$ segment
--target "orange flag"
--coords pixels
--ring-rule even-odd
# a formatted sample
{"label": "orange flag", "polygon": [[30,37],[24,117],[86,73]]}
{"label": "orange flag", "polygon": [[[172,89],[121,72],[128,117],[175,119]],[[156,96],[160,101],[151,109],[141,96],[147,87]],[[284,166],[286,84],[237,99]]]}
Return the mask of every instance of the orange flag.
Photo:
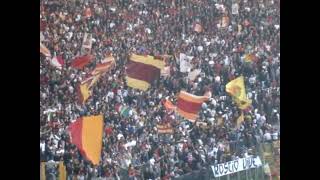
{"label": "orange flag", "polygon": [[48,57],[51,57],[51,54],[48,48],[46,47],[40,42],[40,53],[41,53]]}

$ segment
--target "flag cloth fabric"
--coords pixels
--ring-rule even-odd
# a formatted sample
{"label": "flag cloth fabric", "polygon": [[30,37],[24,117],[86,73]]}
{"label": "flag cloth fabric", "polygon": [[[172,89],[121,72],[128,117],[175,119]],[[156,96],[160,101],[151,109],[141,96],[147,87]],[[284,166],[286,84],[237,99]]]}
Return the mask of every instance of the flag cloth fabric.
{"label": "flag cloth fabric", "polygon": [[244,109],[248,108],[251,104],[251,100],[247,99],[246,94],[244,82],[244,77],[242,76],[239,77],[233,80],[228,83],[227,82],[226,88],[226,92],[228,92],[233,98],[234,96],[234,100],[240,109]]}
{"label": "flag cloth fabric", "polygon": [[178,114],[190,121],[192,122],[196,122],[195,121],[198,116],[198,112],[200,111],[202,103],[208,100],[208,97],[204,96],[198,96],[191,94],[188,93],[184,91],[181,91],[178,96],[177,105],[177,110]]}
{"label": "flag cloth fabric", "polygon": [[255,62],[257,60],[257,56],[256,58],[255,54],[251,53],[247,54],[244,56],[245,63],[246,62]]}
{"label": "flag cloth fabric", "polygon": [[84,36],[82,45],[81,49],[81,53],[84,54],[89,54],[91,52],[92,44],[92,34],[88,33],[85,33]]}
{"label": "flag cloth fabric", "polygon": [[242,122],[244,121],[244,116],[242,111],[241,114],[238,118],[236,124],[236,128],[239,129],[240,127]]}
{"label": "flag cloth fabric", "polygon": [[160,134],[171,134],[173,133],[173,129],[170,124],[171,123],[167,123],[165,124],[161,124],[163,125],[157,124],[156,128],[157,126],[157,132]]}
{"label": "flag cloth fabric", "polygon": [[75,145],[79,150],[82,156],[91,162],[95,165],[98,165],[100,160],[102,146],[103,128],[103,115],[98,115],[96,116],[91,116],[81,117],[79,118],[68,127],[68,130],[70,134],[71,139],[71,143]]}
{"label": "flag cloth fabric", "polygon": [[113,56],[111,55],[107,56],[103,61],[102,59],[102,63],[96,65],[95,69],[91,72],[92,75],[101,74],[108,72],[115,63],[115,60]]}
{"label": "flag cloth fabric", "polygon": [[67,178],[66,173],[66,167],[64,165],[63,161],[60,161],[59,164],[59,180],[66,180],[67,179],[66,176]]}
{"label": "flag cloth fabric", "polygon": [[40,165],[40,180],[46,180],[46,176],[45,167],[46,163],[45,162],[41,162]]}
{"label": "flag cloth fabric", "polygon": [[51,65],[61,70],[64,64],[64,60],[63,60],[62,56],[56,56],[52,58],[50,62]]}
{"label": "flag cloth fabric", "polygon": [[84,104],[91,95],[91,92],[88,86],[89,86],[88,83],[83,83],[82,85],[82,82],[79,86],[78,94],[79,98],[79,102],[80,104]]}
{"label": "flag cloth fabric", "polygon": [[176,106],[169,100],[166,99],[162,101],[164,106],[165,106],[166,110],[169,111],[174,111],[176,108]]}
{"label": "flag cloth fabric", "polygon": [[127,74],[126,78],[127,84],[128,86],[133,88],[138,89],[145,91],[149,88],[154,81],[160,78],[160,73],[163,68],[164,70],[164,65],[165,65],[164,61],[156,59],[152,56],[144,56],[133,54],[130,56],[130,60],[129,62],[126,66],[126,72]]}
{"label": "flag cloth fabric", "polygon": [[92,56],[90,55],[86,55],[82,56],[79,56],[74,59],[71,63],[71,67],[78,69],[82,69],[88,64],[89,64],[92,59]]}
{"label": "flag cloth fabric", "polygon": [[79,102],[80,104],[84,104],[89,97],[91,96],[92,92],[92,88],[97,82],[100,79],[101,75],[102,74],[97,74],[89,77],[80,83],[78,92],[79,98]]}
{"label": "flag cloth fabric", "polygon": [[123,105],[119,104],[116,104],[115,107],[116,111],[122,116],[126,118],[128,118],[130,116],[130,112],[131,108],[128,106]]}
{"label": "flag cloth fabric", "polygon": [[187,56],[186,54],[182,53],[180,53],[179,64],[180,62],[180,72],[188,72],[192,67],[192,65],[190,61],[192,60],[193,56]]}
{"label": "flag cloth fabric", "polygon": [[190,81],[194,81],[199,74],[201,73],[201,69],[196,69],[188,73],[188,78]]}
{"label": "flag cloth fabric", "polygon": [[51,53],[50,53],[49,49],[40,42],[40,53],[44,54],[46,57],[51,57]]}

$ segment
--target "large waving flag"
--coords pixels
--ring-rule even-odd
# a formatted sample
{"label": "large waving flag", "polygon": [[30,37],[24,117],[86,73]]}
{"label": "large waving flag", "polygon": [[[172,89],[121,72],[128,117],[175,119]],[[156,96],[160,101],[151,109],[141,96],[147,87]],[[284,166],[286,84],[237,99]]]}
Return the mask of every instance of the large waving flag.
{"label": "large waving flag", "polygon": [[90,61],[94,58],[90,55],[83,55],[85,56],[80,56],[75,58],[71,63],[71,67],[78,69],[83,69],[86,65],[90,63]]}
{"label": "large waving flag", "polygon": [[181,91],[178,96],[177,105],[177,110],[178,114],[192,122],[196,122],[195,121],[198,116],[198,112],[200,111],[202,103],[208,100],[208,97],[206,96],[198,96],[188,93],[184,91]]}
{"label": "large waving flag", "polygon": [[242,76],[239,77],[229,82],[226,86],[226,92],[228,92],[234,99],[240,109],[244,109],[248,108],[251,104],[251,100],[247,99],[246,94],[244,82],[244,77]]}
{"label": "large waving flag", "polygon": [[71,143],[76,145],[80,152],[83,157],[92,162],[92,164],[97,165],[99,164],[101,153],[102,146],[103,128],[103,115],[98,115],[96,116],[88,116],[79,118],[68,127],[68,130],[70,134],[71,139]]}
{"label": "large waving flag", "polygon": [[160,73],[163,68],[164,70],[165,63],[164,61],[156,59],[152,56],[142,56],[134,54],[132,54],[130,58],[130,60],[126,67],[127,68],[126,72],[127,74],[126,78],[128,86],[134,88],[146,91],[154,81],[160,78]]}
{"label": "large waving flag", "polygon": [[51,57],[51,54],[48,48],[40,42],[40,53],[44,54],[46,57]]}

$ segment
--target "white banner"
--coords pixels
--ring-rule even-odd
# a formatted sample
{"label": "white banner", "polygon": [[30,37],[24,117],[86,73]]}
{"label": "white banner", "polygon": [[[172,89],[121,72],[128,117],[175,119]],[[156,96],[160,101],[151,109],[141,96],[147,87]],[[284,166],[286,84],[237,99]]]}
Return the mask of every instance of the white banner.
{"label": "white banner", "polygon": [[179,57],[180,63],[180,72],[189,72],[192,67],[192,65],[190,61],[192,60],[193,56],[187,56],[186,54],[182,53],[180,53],[180,59]]}
{"label": "white banner", "polygon": [[246,158],[242,158],[237,160],[231,161],[224,163],[212,166],[211,167],[213,171],[213,173],[215,177],[219,177],[230,174],[238,172],[252,168],[256,168],[262,165],[261,161],[259,157],[250,157]]}

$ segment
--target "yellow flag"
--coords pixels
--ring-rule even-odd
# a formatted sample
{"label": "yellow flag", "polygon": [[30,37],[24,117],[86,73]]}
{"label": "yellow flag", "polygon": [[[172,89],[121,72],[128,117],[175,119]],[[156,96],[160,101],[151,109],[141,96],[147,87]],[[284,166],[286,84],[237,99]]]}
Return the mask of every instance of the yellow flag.
{"label": "yellow flag", "polygon": [[40,180],[46,180],[45,166],[45,162],[41,162],[40,169]]}
{"label": "yellow flag", "polygon": [[248,99],[247,100],[246,93],[244,82],[244,77],[242,76],[239,77],[233,80],[228,83],[227,82],[226,88],[226,92],[227,92],[232,96],[233,96],[235,101],[240,109],[245,109],[249,106],[250,106],[252,101]]}
{"label": "yellow flag", "polygon": [[79,93],[80,101],[83,105],[86,101],[91,95],[91,91],[90,91],[87,83],[83,83],[85,84],[80,84],[80,95]]}
{"label": "yellow flag", "polygon": [[240,128],[241,123],[244,121],[244,116],[242,111],[241,114],[238,118],[236,123],[237,123],[236,127],[239,128]]}
{"label": "yellow flag", "polygon": [[63,161],[60,161],[59,164],[59,180],[66,180],[66,169],[63,163]]}

